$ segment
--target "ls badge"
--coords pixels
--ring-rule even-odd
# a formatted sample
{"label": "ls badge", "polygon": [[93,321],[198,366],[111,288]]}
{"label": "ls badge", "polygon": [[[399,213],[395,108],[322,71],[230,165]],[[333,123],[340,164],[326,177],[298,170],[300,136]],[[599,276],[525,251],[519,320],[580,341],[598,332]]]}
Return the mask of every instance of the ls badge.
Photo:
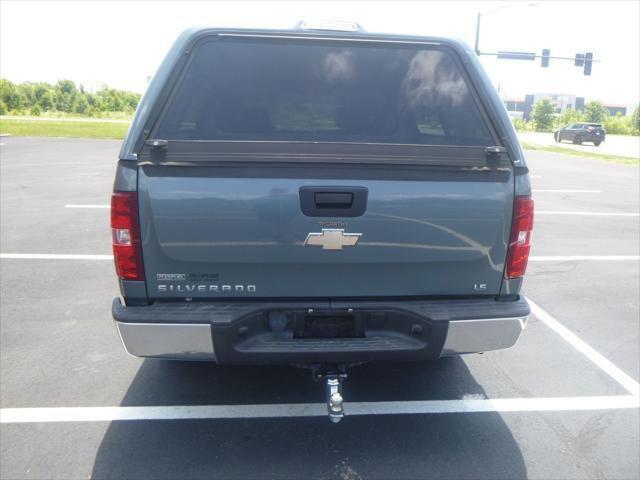
{"label": "ls badge", "polygon": [[360,233],[345,233],[343,229],[324,229],[324,227],[320,233],[309,233],[304,243],[304,246],[320,246],[325,250],[341,250],[346,246],[356,246],[362,234]]}

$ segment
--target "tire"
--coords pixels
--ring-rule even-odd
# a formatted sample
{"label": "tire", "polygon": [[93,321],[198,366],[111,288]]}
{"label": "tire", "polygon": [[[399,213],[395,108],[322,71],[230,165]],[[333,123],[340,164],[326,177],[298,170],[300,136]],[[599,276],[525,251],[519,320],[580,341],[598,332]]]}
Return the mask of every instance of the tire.
{"label": "tire", "polygon": [[582,143],[582,137],[580,135],[576,135],[578,136],[575,136],[573,142],[574,144],[581,145]]}
{"label": "tire", "polygon": [[596,147],[599,146],[600,146],[601,142],[600,140],[596,140],[598,141],[594,141],[593,143]]}

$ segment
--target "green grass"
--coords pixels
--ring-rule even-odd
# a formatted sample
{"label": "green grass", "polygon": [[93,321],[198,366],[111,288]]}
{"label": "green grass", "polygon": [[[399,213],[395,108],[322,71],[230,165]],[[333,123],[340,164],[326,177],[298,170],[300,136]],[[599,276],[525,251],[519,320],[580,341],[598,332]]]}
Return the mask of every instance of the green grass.
{"label": "green grass", "polygon": [[627,165],[636,166],[640,165],[640,159],[636,158],[589,152],[584,152],[576,150],[554,146],[531,144],[523,141],[521,144],[525,150],[531,150],[544,151],[572,156],[588,158]]}
{"label": "green grass", "polygon": [[36,120],[26,120],[0,119],[0,133],[16,136],[53,137],[70,137],[93,138],[116,139],[123,139],[127,131],[129,125],[124,123],[90,122],[84,122],[76,121],[72,122],[64,121]]}
{"label": "green grass", "polygon": [[[45,118],[62,118],[81,119],[85,118],[98,119],[123,120],[130,120],[134,117],[132,112],[122,112],[112,111],[96,112],[92,115],[77,113],[63,112],[51,110],[47,111],[41,111],[37,116]],[[29,110],[13,110],[6,113],[7,116],[30,117],[34,117]]]}

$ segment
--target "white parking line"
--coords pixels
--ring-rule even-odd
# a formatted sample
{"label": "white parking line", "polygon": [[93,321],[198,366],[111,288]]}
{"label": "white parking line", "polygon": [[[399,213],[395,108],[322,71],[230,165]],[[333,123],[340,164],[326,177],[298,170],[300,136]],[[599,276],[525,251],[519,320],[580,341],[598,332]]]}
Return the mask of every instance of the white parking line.
{"label": "white parking line", "polygon": [[[0,408],[0,424],[16,423],[85,422],[135,420],[223,419],[258,418],[322,417],[327,415],[325,403],[301,403],[297,404],[228,405],[196,405],[128,407],[64,407],[42,408]],[[345,405],[346,416],[373,415],[468,413],[489,412],[532,412],[634,409],[640,406],[638,398],[630,395],[622,396],[567,397],[547,398],[517,398],[461,400],[408,401],[368,402],[351,402]]]}
{"label": "white parking line", "polygon": [[640,213],[624,212],[591,212],[569,211],[545,211],[535,210],[535,215],[565,215],[588,216],[606,216],[635,217],[639,217]]}
{"label": "white parking line", "polygon": [[635,397],[640,397],[640,384],[568,329],[531,300],[527,298],[529,304],[533,315],[554,331],[577,350],[585,356],[593,363],[606,373],[621,385]]}
{"label": "white parking line", "polygon": [[31,254],[9,253],[0,253],[0,259],[24,259],[47,260],[49,259],[54,260],[113,260],[113,255],[100,255],[78,254]]}
{"label": "white parking line", "polygon": [[109,205],[89,204],[84,205],[78,204],[69,204],[64,206],[66,208],[90,209],[109,209],[110,207]]}
{"label": "white parking line", "polygon": [[640,260],[640,255],[590,255],[592,256],[584,255],[575,255],[573,256],[533,256],[529,257],[529,261],[534,262],[547,262],[570,261],[636,261]]}
{"label": "white parking line", "polygon": [[534,193],[589,193],[603,193],[603,190],[593,190],[571,189],[532,189],[533,194]]}

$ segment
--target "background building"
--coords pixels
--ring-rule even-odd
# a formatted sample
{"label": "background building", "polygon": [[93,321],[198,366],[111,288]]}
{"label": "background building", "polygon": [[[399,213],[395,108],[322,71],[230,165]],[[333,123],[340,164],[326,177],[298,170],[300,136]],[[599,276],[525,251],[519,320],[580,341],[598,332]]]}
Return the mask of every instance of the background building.
{"label": "background building", "polygon": [[[511,118],[520,118],[526,120],[530,119],[534,104],[543,99],[549,99],[554,106],[556,115],[564,112],[568,109],[575,109],[583,112],[587,101],[584,97],[578,97],[572,94],[539,92],[532,94],[528,94],[523,98],[508,98],[502,99]],[[625,117],[631,110],[625,105],[604,104],[610,115],[614,116],[619,113]]]}

